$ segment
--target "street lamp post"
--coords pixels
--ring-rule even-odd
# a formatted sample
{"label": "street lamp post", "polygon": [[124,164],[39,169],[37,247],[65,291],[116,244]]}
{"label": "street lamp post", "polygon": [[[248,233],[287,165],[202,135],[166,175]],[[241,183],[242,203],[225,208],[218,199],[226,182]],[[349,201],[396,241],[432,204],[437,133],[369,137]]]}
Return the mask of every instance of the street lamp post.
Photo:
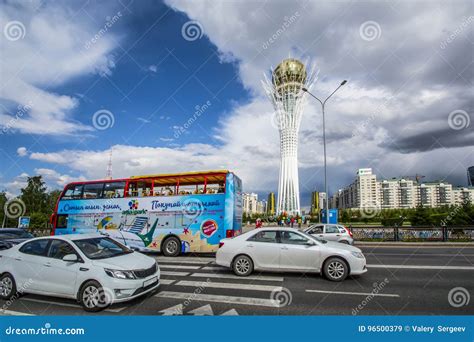
{"label": "street lamp post", "polygon": [[341,87],[347,83],[347,80],[343,80],[339,86],[323,101],[314,95],[306,88],[302,88],[303,91],[307,93],[314,98],[321,104],[322,108],[323,131],[323,138],[324,160],[324,181],[325,185],[326,203],[325,207],[326,213],[326,223],[329,223],[329,199],[327,179],[327,165],[326,148],[326,144],[325,121],[325,104]]}

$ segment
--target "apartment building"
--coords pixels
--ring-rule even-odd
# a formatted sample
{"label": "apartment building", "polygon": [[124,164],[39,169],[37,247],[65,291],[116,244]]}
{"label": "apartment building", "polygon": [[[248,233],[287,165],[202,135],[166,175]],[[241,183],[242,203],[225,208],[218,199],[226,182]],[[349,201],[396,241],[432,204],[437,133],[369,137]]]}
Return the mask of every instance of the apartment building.
{"label": "apartment building", "polygon": [[421,205],[427,207],[439,207],[453,205],[461,205],[467,201],[474,203],[474,187],[454,187],[450,184],[442,181],[421,183],[409,178],[397,178],[382,180],[378,181],[370,168],[358,169],[356,178],[354,182],[345,188],[341,189],[331,197],[330,203],[332,208],[338,208],[342,209],[349,208],[363,208],[388,209],[413,208]]}

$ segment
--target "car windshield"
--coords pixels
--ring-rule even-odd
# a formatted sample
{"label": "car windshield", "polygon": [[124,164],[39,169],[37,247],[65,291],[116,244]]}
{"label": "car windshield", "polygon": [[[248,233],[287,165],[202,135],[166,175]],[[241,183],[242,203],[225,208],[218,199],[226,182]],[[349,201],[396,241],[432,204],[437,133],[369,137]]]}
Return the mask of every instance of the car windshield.
{"label": "car windshield", "polygon": [[33,238],[34,236],[30,233],[26,231],[20,230],[14,230],[16,231],[10,230],[12,231],[3,231],[5,232],[0,231],[0,239],[24,239]]}
{"label": "car windshield", "polygon": [[327,241],[323,239],[316,237],[305,232],[299,232],[302,234],[306,237],[312,240],[314,240],[318,242],[320,242],[324,244],[328,242]]}
{"label": "car windshield", "polygon": [[90,259],[103,259],[110,258],[126,254],[133,253],[133,251],[122,245],[110,238],[106,237],[99,237],[95,238],[90,238],[78,240],[73,241],[76,246]]}

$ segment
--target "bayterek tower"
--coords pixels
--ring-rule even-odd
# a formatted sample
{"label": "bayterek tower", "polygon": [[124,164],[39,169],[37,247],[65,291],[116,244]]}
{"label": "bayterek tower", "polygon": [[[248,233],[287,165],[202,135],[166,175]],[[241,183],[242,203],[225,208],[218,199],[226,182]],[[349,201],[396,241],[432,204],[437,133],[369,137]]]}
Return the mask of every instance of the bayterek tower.
{"label": "bayterek tower", "polygon": [[297,153],[298,147],[298,134],[304,105],[303,88],[310,89],[314,79],[314,72],[307,73],[305,65],[298,60],[290,58],[282,61],[272,72],[271,82],[266,76],[263,84],[266,92],[273,104],[275,112],[273,119],[279,129],[280,143],[280,152],[281,156],[279,178],[277,206],[277,213],[280,214],[284,212],[290,215],[300,214],[300,207]]}

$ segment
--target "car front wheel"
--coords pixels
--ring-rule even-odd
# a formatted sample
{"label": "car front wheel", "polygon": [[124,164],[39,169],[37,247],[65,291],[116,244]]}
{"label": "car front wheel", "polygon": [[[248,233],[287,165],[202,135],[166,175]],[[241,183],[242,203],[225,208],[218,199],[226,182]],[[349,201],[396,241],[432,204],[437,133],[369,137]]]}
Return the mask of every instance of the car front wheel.
{"label": "car front wheel", "polygon": [[4,273],[0,278],[0,298],[4,300],[8,300],[12,298],[17,292],[16,285],[15,281],[12,275],[8,273]]}
{"label": "car front wheel", "polygon": [[234,273],[238,276],[247,276],[251,274],[253,270],[253,262],[251,258],[245,255],[240,255],[234,260],[232,268],[233,268]]}
{"label": "car front wheel", "polygon": [[323,272],[324,270],[324,274],[329,280],[339,282],[339,281],[343,281],[347,276],[349,272],[348,266],[346,262],[340,258],[334,257],[329,259],[325,262]]}
{"label": "car front wheel", "polygon": [[79,300],[85,311],[90,312],[97,312],[103,310],[111,304],[112,299],[110,295],[97,281],[91,280],[84,284],[81,289],[79,295]]}

